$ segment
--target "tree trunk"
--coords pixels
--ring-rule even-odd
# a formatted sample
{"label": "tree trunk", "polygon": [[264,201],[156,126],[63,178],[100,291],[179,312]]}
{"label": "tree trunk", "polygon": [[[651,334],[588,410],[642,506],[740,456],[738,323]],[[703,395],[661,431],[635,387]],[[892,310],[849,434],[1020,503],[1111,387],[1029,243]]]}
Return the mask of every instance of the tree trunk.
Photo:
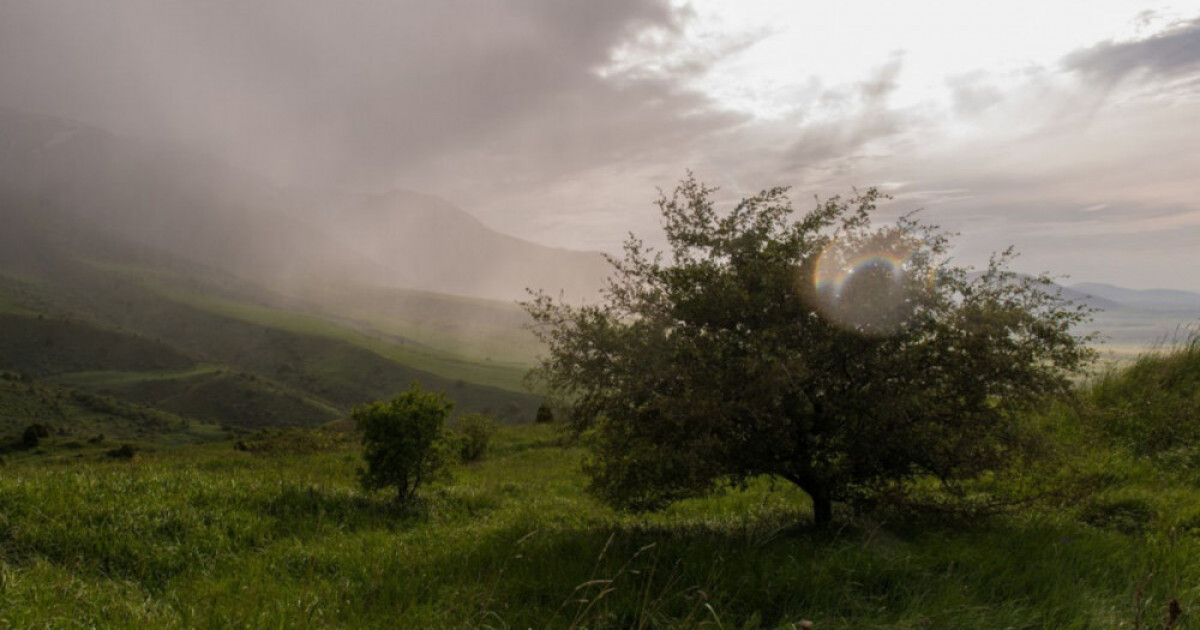
{"label": "tree trunk", "polygon": [[829,529],[832,519],[832,502],[827,491],[821,491],[809,492],[813,502],[814,518],[814,525],[817,530],[826,531]]}
{"label": "tree trunk", "polygon": [[810,496],[813,504],[814,518],[814,526],[817,530],[826,531],[830,528],[832,520],[832,501],[829,490],[824,484],[817,482],[810,478],[790,477],[784,477],[799,487]]}

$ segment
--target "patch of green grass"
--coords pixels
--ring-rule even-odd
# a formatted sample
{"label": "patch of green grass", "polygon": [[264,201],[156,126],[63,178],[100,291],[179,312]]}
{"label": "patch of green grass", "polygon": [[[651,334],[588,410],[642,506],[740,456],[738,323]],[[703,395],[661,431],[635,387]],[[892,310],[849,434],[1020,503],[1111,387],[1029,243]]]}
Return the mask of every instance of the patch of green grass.
{"label": "patch of green grass", "polygon": [[[334,321],[319,315],[278,308],[222,296],[210,289],[204,290],[166,274],[120,268],[128,277],[136,278],[160,296],[193,308],[261,326],[302,335],[321,337],[344,342],[374,353],[384,358],[447,378],[516,391],[523,391],[522,380],[531,364],[508,362],[499,357],[494,361],[468,357],[441,350],[414,339],[424,335],[421,327],[405,324],[389,318],[375,317],[339,318],[343,321]],[[434,335],[440,342],[446,339]]]}
{"label": "patch of green grass", "polygon": [[[190,443],[226,438],[227,434],[214,425],[195,421],[152,407],[137,404],[90,392],[33,380],[26,375],[5,372],[0,374],[0,451],[8,450],[8,459],[36,458],[53,455],[76,456],[83,445],[112,448],[114,442],[133,441],[165,445]],[[43,439],[36,449],[21,448],[21,433],[32,424],[46,425],[50,430],[51,437]]]}
{"label": "patch of green grass", "polygon": [[88,372],[71,374],[56,378],[54,382],[85,388],[202,421],[226,424],[242,428],[259,428],[269,426],[316,426],[341,417],[341,411],[296,389],[253,375],[209,365],[185,370],[158,372]]}
{"label": "patch of green grass", "polygon": [[[54,288],[47,290],[47,300],[54,301],[56,311],[79,313],[72,321],[82,321],[85,316],[113,328],[136,332],[141,340],[166,340],[172,348],[200,363],[224,365],[302,394],[304,398],[346,413],[351,406],[389,397],[415,380],[430,389],[444,391],[455,401],[457,412],[488,412],[507,422],[518,422],[532,418],[539,400],[529,394],[477,384],[463,379],[453,380],[412,367],[331,335],[304,334],[223,315],[168,299],[146,287],[140,278],[127,272],[117,273],[104,266],[63,264],[57,271]],[[107,365],[78,364],[54,371],[114,369]],[[137,371],[160,371],[152,367],[139,367]],[[223,421],[238,423],[238,417],[227,417]],[[191,283],[207,286],[197,279]],[[188,408],[176,407],[186,414]],[[309,323],[322,321],[314,317]]]}
{"label": "patch of green grass", "polygon": [[1088,407],[1085,416],[1098,430],[1140,454],[1166,458],[1176,465],[1200,470],[1200,456],[1194,455],[1200,442],[1200,334],[1193,333],[1185,340],[1159,350],[1143,353],[1126,365],[1107,369],[1085,388],[1084,396]]}
{"label": "patch of green grass", "polygon": [[47,379],[51,382],[77,387],[94,389],[135,384],[152,381],[187,379],[200,376],[219,374],[225,369],[220,366],[200,364],[189,368],[170,370],[144,371],[90,371],[74,372]]}
{"label": "patch of green grass", "polygon": [[0,369],[22,372],[39,377],[48,375],[87,370],[159,370],[192,367],[193,360],[166,344],[125,332],[105,329],[86,322],[52,317],[0,314]]}
{"label": "patch of green grass", "polygon": [[351,283],[315,283],[296,288],[293,293],[323,314],[338,320],[363,325],[367,333],[406,337],[445,352],[476,362],[491,361],[497,363],[527,366],[533,363],[543,347],[526,327],[533,321],[517,304],[405,289],[358,285]]}
{"label": "patch of green grass", "polygon": [[[807,618],[818,628],[1084,628],[1130,626],[1141,613],[1144,627],[1164,623],[1168,598],[1177,597],[1186,612],[1200,604],[1200,539],[1156,519],[1135,534],[1086,523],[1069,509],[1042,510],[961,529],[931,528],[916,532],[879,522],[843,520],[841,532],[824,536],[807,529],[808,505],[799,491],[761,481],[746,489],[679,504],[659,514],[617,514],[585,495],[578,448],[561,446],[552,426],[502,428],[487,459],[456,470],[453,480],[427,488],[419,512],[396,509],[384,494],[364,494],[356,484],[357,453],[341,449],[303,455],[237,452],[226,443],[149,454],[128,463],[87,458],[58,466],[11,464],[0,478],[0,623],[20,627],[62,623],[167,627],[200,626],[594,628],[675,627],[784,628]],[[1169,502],[1200,500],[1195,488],[1179,488]],[[1152,510],[1163,511],[1163,498],[1148,497]]]}

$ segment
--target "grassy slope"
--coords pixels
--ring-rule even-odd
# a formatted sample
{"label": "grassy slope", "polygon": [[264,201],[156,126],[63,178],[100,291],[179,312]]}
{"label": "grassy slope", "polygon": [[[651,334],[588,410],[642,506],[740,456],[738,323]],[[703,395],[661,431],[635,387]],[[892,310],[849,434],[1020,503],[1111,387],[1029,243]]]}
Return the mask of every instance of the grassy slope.
{"label": "grassy slope", "polygon": [[1200,491],[1127,460],[1120,461],[1104,497],[1134,494],[1146,498],[1154,517],[1141,529],[1082,522],[1089,507],[1066,506],[997,521],[974,529],[917,531],[869,522],[853,522],[829,539],[793,525],[806,518],[807,505],[800,492],[763,483],[744,491],[682,503],[661,514],[638,516],[616,514],[585,496],[577,449],[559,447],[547,426],[503,429],[496,450],[480,464],[458,469],[452,481],[430,488],[423,517],[396,512],[381,496],[364,494],[355,487],[356,455],[340,451],[311,455],[252,456],[215,445],[117,463],[93,460],[9,466],[0,480],[1,622],[17,627],[59,624],[173,627],[666,627],[785,628],[802,619],[814,620],[816,628],[1075,628],[1131,626],[1138,615],[1161,626],[1167,598],[1178,597],[1185,611],[1200,605],[1200,540],[1193,531]]}
{"label": "grassy slope", "polygon": [[404,289],[364,286],[341,282],[337,283],[315,283],[294,288],[290,293],[312,305],[316,311],[343,321],[358,323],[364,328],[388,336],[398,336],[414,339],[427,346],[478,362],[488,360],[525,366],[534,362],[542,347],[526,326],[532,322],[527,313],[516,304]]}
{"label": "grassy slope", "polygon": [[[203,292],[204,283],[177,278],[181,288],[170,290],[159,281],[151,284],[128,272],[115,272],[109,266],[79,265],[57,260],[55,268],[32,280],[7,277],[0,288],[15,304],[79,321],[79,313],[108,327],[136,332],[146,343],[159,344],[158,339],[197,361],[226,365],[278,384],[273,390],[300,394],[290,401],[292,409],[279,414],[260,406],[251,425],[273,415],[292,417],[298,408],[333,407],[343,411],[356,404],[389,397],[416,379],[431,389],[446,391],[462,411],[488,411],[507,421],[517,422],[531,419],[538,401],[530,395],[461,378],[450,379],[408,365],[415,353],[319,318],[235,301]],[[46,364],[38,373],[104,369],[128,370],[130,366],[101,364],[78,359],[71,353],[82,344],[62,343],[63,357],[44,356],[31,351],[29,335],[11,335],[11,344],[22,347],[22,357],[34,357]],[[504,382],[515,388],[519,372],[512,368],[491,368],[464,361],[461,376]],[[173,406],[178,411],[197,417],[212,418],[210,411]],[[5,364],[8,369],[29,370],[32,362]],[[444,355],[439,355],[443,368],[453,362]],[[232,415],[224,421],[237,424],[241,418]],[[71,365],[55,367],[60,360]],[[158,370],[160,365],[143,366]]]}
{"label": "grassy slope", "polygon": [[420,334],[418,327],[394,321],[385,317],[360,314],[359,318],[340,323],[315,315],[259,305],[189,290],[157,280],[149,285],[159,294],[173,301],[196,309],[249,323],[302,335],[319,337],[343,342],[379,355],[387,359],[452,380],[459,380],[514,391],[521,391],[522,378],[529,366],[516,363],[479,361],[438,350],[400,334]]}
{"label": "grassy slope", "polygon": [[342,417],[341,411],[301,392],[246,373],[232,372],[212,365],[183,371],[158,373],[138,372],[82,372],[58,378],[56,382],[78,386],[123,399],[137,402],[202,421],[231,424],[246,428],[293,425],[316,426]]}
{"label": "grassy slope", "polygon": [[165,344],[118,331],[108,330],[86,323],[50,317],[0,314],[0,369],[18,371],[38,377],[68,372],[91,370],[159,370],[189,367],[194,363],[189,357]]}
{"label": "grassy slope", "polygon": [[161,410],[71,388],[37,381],[5,371],[0,376],[0,446],[6,449],[14,446],[24,428],[35,423],[47,425],[54,434],[48,443],[81,442],[102,434],[107,438],[100,446],[112,447],[111,441],[135,441],[160,444],[174,444],[223,438],[227,435],[210,424],[191,421]]}

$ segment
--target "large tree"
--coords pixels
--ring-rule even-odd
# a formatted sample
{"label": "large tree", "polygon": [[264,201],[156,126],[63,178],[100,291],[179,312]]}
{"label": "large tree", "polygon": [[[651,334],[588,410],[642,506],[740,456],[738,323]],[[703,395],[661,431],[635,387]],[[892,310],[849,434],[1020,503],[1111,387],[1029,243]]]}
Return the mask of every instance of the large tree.
{"label": "large tree", "polygon": [[1003,466],[1020,440],[1019,415],[1048,396],[1064,390],[1093,354],[1072,330],[1088,318],[1088,310],[1059,298],[1049,278],[1020,276],[1008,269],[1011,252],[995,256],[987,268],[975,274],[946,264],[948,235],[909,216],[887,227],[871,227],[871,215],[881,195],[874,189],[846,198],[831,198],[803,215],[794,214],[783,187],[763,191],[726,212],[717,211],[712,189],[689,177],[658,202],[670,251],[658,253],[631,235],[623,259],[609,258],[614,270],[601,302],[577,307],[538,293],[525,304],[548,351],[535,373],[570,406],[571,428],[588,437],[592,452],[587,464],[593,492],[616,506],[650,510],[682,498],[703,494],[722,484],[768,474],[794,483],[812,497],[817,527],[829,525],[832,502],[857,500],[925,478],[951,484]]}

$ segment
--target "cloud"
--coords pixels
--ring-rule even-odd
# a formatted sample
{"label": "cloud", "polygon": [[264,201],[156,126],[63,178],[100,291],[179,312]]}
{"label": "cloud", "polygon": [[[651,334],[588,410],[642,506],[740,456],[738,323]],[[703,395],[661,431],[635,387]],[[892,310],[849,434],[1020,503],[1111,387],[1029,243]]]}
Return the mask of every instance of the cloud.
{"label": "cloud", "polygon": [[902,57],[895,56],[870,76],[849,90],[829,89],[817,98],[824,106],[837,112],[837,116],[828,116],[808,124],[801,124],[798,135],[783,155],[788,167],[803,169],[821,169],[832,168],[843,171],[850,169],[862,157],[861,153],[874,143],[893,139],[900,134],[911,132],[918,122],[912,113],[889,108],[889,97],[896,90],[903,65]]}
{"label": "cloud", "polygon": [[1063,66],[1069,70],[1079,72],[1091,78],[1108,84],[1115,83],[1128,76],[1140,72],[1151,78],[1173,77],[1200,71],[1200,17],[1154,36],[1142,40],[1120,42],[1106,41],[1073,53],[1064,58]]}
{"label": "cloud", "polygon": [[[1072,258],[1096,261],[1087,239],[1113,246],[1105,258],[1136,266],[1118,252],[1123,229],[1129,252],[1145,252],[1156,238],[1178,260],[1197,235],[1194,174],[1200,133],[1200,18],[1138,40],[1104,41],[1061,56],[1061,48],[1030,64],[973,68],[953,63],[940,75],[927,53],[871,51],[875,70],[861,76],[819,76],[785,56],[774,80],[752,78],[767,44],[785,42],[751,20],[737,33],[668,0],[463,0],[451,3],[410,0],[207,0],[126,0],[97,11],[89,0],[0,0],[0,106],[70,117],[121,133],[182,143],[292,186],[380,191],[398,187],[444,196],[503,231],[555,245],[613,250],[628,231],[656,234],[655,189],[670,187],[688,169],[721,188],[722,199],[733,200],[773,185],[794,184],[799,208],[810,194],[826,196],[891,181],[898,212],[926,204],[931,220],[964,232],[962,255],[973,259],[1013,242],[1048,248],[1069,269]],[[1163,19],[1145,13],[1135,26],[1147,33]],[[755,111],[762,96],[775,105]]]}
{"label": "cloud", "polygon": [[11,1],[0,6],[0,105],[75,118],[124,133],[183,142],[284,181],[341,186],[389,187],[408,173],[429,173],[428,165],[458,153],[513,155],[530,146],[550,149],[538,155],[540,164],[574,165],[582,153],[615,154],[710,126],[728,124],[721,116],[707,117],[708,102],[663,80],[608,81],[597,74],[622,42],[646,30],[674,33],[681,18],[659,0],[414,2],[294,0],[183,2],[131,0],[96,11],[90,2]]}

